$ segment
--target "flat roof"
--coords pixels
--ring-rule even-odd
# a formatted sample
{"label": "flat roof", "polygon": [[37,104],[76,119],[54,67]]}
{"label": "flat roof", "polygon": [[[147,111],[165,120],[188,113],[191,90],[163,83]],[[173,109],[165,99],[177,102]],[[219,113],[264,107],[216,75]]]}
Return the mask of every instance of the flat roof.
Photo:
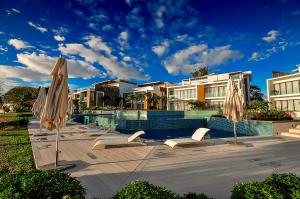
{"label": "flat roof", "polygon": [[167,82],[157,81],[155,82],[150,82],[138,85],[138,87],[143,87],[147,86],[156,85],[170,83],[172,82]]}
{"label": "flat roof", "polygon": [[132,82],[125,80],[121,79],[118,79],[114,80],[108,80],[100,82],[95,83],[92,85],[98,84],[102,85],[103,84],[118,83],[121,82],[130,84],[137,85],[137,83]]}

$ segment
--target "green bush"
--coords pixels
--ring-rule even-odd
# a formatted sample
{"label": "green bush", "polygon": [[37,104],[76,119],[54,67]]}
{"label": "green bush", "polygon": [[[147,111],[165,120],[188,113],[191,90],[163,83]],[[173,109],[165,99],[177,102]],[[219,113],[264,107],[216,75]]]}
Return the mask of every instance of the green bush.
{"label": "green bush", "polygon": [[7,126],[22,127],[26,127],[28,125],[29,121],[27,118],[22,117],[18,117],[13,120],[4,122],[0,122],[0,128],[9,127]]}
{"label": "green bush", "polygon": [[261,182],[245,183],[239,183],[235,185],[232,194],[231,199],[262,199],[266,198],[279,199],[293,199],[300,198],[300,179],[296,175],[292,174],[273,174],[264,180],[266,181]]}
{"label": "green bush", "polygon": [[123,189],[113,196],[113,199],[140,199],[144,198],[155,199],[173,199],[176,197],[174,193],[168,190],[164,187],[162,187],[156,186],[148,182],[144,181],[139,181],[139,180],[130,183],[123,188]]}
{"label": "green bush", "polygon": [[30,172],[21,172],[13,174],[8,174],[0,177],[0,199],[5,198],[28,199],[32,198],[47,199],[60,199],[64,197],[67,198],[84,198],[85,194],[85,190],[76,179],[72,177],[68,174],[56,171],[39,171],[35,170]]}
{"label": "green bush", "polygon": [[196,193],[190,192],[186,194],[181,195],[183,196],[178,196],[177,199],[213,199],[211,198],[206,195],[202,193]]}
{"label": "green bush", "polygon": [[146,181],[142,181],[138,180],[138,181],[131,182],[131,183],[127,185],[111,198],[114,199],[164,199],[213,199],[209,197],[202,193],[189,193],[181,195],[177,195],[174,193],[168,190],[164,187],[157,186],[150,183]]}

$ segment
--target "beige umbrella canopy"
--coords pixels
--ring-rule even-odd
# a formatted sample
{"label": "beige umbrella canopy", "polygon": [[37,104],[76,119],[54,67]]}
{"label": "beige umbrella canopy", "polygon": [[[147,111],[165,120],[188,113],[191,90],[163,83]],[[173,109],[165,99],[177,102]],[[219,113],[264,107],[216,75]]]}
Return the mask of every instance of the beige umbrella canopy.
{"label": "beige umbrella canopy", "polygon": [[40,87],[39,93],[37,98],[34,104],[33,103],[32,112],[37,118],[40,118],[43,110],[46,98],[46,89],[44,87]]}
{"label": "beige umbrella canopy", "polygon": [[[231,77],[228,81],[227,88],[227,92],[224,103],[224,115],[225,115],[227,119],[232,120],[234,125],[234,135],[235,139],[234,142],[237,143],[236,124],[242,117],[243,115],[243,107],[244,103],[243,90],[242,92],[243,85],[240,79],[237,86],[232,78]],[[239,88],[240,86],[240,90]]]}
{"label": "beige umbrella canopy", "polygon": [[66,60],[61,56],[56,62],[53,69],[51,73],[52,77],[52,81],[50,86],[48,92],[45,103],[43,112],[41,116],[41,122],[44,127],[51,131],[57,128],[56,141],[56,152],[55,167],[57,167],[58,157],[58,138],[59,129],[65,126],[65,120],[67,112],[68,106],[68,81],[67,64]]}
{"label": "beige umbrella canopy", "polygon": [[68,81],[67,64],[66,60],[62,57],[60,57],[55,64],[53,69],[51,73],[52,77],[52,81],[48,91],[44,108],[41,119],[42,125],[49,130],[59,129],[65,126],[65,118],[67,113],[68,103]]}

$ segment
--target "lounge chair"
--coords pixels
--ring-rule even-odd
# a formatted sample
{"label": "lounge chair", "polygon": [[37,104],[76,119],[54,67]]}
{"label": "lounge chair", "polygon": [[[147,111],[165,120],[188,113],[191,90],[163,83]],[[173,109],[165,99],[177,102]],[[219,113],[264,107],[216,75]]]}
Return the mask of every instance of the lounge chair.
{"label": "lounge chair", "polygon": [[143,131],[139,131],[135,133],[128,137],[128,136],[113,135],[109,136],[104,136],[103,139],[99,139],[94,145],[92,149],[103,149],[113,147],[133,146],[145,145],[144,144],[139,137],[142,135],[146,133]]}
{"label": "lounge chair", "polygon": [[145,134],[145,132],[143,131],[138,131],[133,134],[131,136],[130,134],[126,135],[127,134],[114,133],[104,134],[98,135],[100,136],[96,138],[95,141],[103,140],[107,139],[124,138],[128,138],[132,141],[140,141],[140,136]]}
{"label": "lounge chair", "polygon": [[179,145],[184,145],[195,144],[200,143],[200,142],[204,137],[207,132],[211,130],[210,129],[204,128],[198,128],[194,133],[191,138],[187,138],[171,139],[165,141],[164,143],[172,148]]}

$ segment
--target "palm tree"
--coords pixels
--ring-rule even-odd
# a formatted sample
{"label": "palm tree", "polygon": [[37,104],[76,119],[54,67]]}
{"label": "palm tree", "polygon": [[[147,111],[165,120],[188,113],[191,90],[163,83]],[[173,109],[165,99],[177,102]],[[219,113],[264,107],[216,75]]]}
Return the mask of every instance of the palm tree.
{"label": "palm tree", "polygon": [[133,100],[134,102],[136,100],[136,96],[133,94],[128,94],[125,99],[126,102],[130,102],[131,104],[131,109],[133,109]]}
{"label": "palm tree", "polygon": [[158,95],[154,94],[152,96],[151,102],[152,100],[154,109],[158,109],[157,106],[159,102],[160,98]]}
{"label": "palm tree", "polygon": [[149,108],[149,104],[150,106],[153,100],[153,96],[151,92],[146,92],[145,94],[147,102],[147,109]]}
{"label": "palm tree", "polygon": [[167,96],[165,95],[164,95],[160,97],[162,104],[162,109],[166,109],[167,100]]}
{"label": "palm tree", "polygon": [[105,95],[101,97],[103,103],[103,107],[109,102],[110,98],[111,97]]}
{"label": "palm tree", "polygon": [[118,107],[120,107],[120,103],[123,101],[123,97],[120,97],[120,96],[115,99],[115,100]]}

